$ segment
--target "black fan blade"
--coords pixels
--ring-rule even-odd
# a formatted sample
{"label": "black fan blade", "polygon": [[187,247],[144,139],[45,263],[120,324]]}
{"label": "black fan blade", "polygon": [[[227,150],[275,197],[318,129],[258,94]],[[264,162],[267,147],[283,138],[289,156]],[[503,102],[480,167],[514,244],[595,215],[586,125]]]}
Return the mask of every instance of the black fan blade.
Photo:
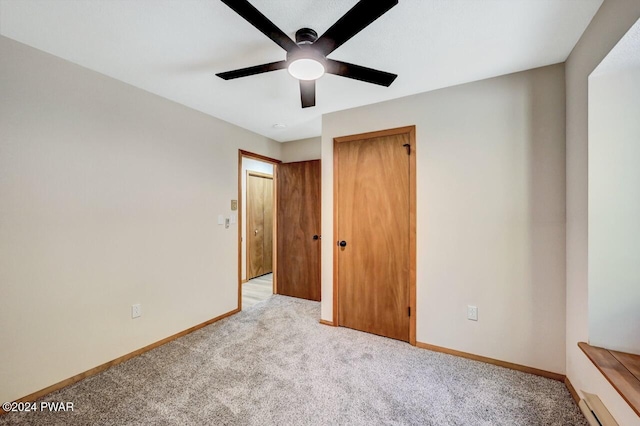
{"label": "black fan blade", "polygon": [[344,15],[319,38],[313,45],[326,56],[332,52],[377,19],[393,7],[398,4],[398,0],[360,0],[357,4]]}
{"label": "black fan blade", "polygon": [[312,107],[315,106],[316,88],[315,80],[300,80],[300,90],[301,94],[302,108]]}
{"label": "black fan blade", "polygon": [[221,0],[229,7],[260,31],[288,52],[299,48],[297,44],[281,30],[271,21],[246,0]]}
{"label": "black fan blade", "polygon": [[272,71],[283,69],[287,67],[286,61],[280,61],[276,62],[260,65],[244,68],[226,72],[218,73],[216,75],[221,78],[228,80],[243,77],[259,74]]}
{"label": "black fan blade", "polygon": [[326,72],[337,75],[362,81],[387,87],[391,85],[398,75],[394,74],[365,67],[330,59],[327,59],[326,68]]}

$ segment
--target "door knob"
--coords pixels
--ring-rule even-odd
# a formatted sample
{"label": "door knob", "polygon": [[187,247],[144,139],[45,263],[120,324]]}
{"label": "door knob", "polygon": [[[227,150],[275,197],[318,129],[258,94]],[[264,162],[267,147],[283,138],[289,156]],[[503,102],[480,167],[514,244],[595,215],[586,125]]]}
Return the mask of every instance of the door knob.
{"label": "door knob", "polygon": [[337,244],[341,247],[346,247],[347,243],[347,242],[343,240],[344,241],[341,241]]}
{"label": "door knob", "polygon": [[254,235],[257,235],[258,234],[258,230],[257,229],[254,231]]}
{"label": "door knob", "polygon": [[316,235],[313,236],[313,240],[319,240],[321,237],[320,236],[316,234]]}

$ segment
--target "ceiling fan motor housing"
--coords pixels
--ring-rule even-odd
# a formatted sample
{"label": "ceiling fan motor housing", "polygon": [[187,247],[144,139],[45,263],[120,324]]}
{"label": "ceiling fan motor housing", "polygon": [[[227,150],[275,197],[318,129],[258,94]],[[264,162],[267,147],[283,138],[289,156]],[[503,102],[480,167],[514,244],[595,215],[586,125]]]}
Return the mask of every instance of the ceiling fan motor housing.
{"label": "ceiling fan motor housing", "polygon": [[320,63],[324,66],[326,66],[326,57],[316,50],[311,44],[300,44],[300,49],[296,49],[296,51],[289,52],[287,53],[286,62],[290,63],[299,59],[311,59],[316,61]]}
{"label": "ceiling fan motor housing", "polygon": [[296,33],[295,37],[297,45],[306,44],[311,44],[315,42],[318,38],[317,32],[312,29],[308,28],[300,28]]}

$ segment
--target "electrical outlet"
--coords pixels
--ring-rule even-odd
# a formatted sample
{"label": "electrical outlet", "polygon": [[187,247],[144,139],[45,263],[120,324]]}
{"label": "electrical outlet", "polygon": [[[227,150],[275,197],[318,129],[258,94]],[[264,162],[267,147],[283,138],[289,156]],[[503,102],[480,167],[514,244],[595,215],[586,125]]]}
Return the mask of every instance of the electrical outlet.
{"label": "electrical outlet", "polygon": [[478,321],[478,308],[475,306],[468,305],[467,310],[467,317],[469,320]]}
{"label": "electrical outlet", "polygon": [[136,318],[141,317],[142,313],[142,311],[141,304],[135,304],[131,306],[133,307],[132,308],[131,312],[132,318]]}

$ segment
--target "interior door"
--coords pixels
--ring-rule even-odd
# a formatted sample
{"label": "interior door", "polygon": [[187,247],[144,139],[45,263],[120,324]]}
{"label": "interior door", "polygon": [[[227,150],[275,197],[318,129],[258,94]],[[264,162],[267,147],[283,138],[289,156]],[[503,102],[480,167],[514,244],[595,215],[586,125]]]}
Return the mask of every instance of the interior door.
{"label": "interior door", "polygon": [[279,164],[277,168],[277,191],[278,195],[277,222],[278,243],[277,254],[277,294],[320,301],[320,207],[321,188],[320,171],[320,160],[300,162]]}
{"label": "interior door", "polygon": [[267,178],[263,180],[263,201],[264,205],[263,212],[263,268],[264,274],[271,273],[273,270],[273,231],[274,219],[273,215],[274,197],[273,178]]}
{"label": "interior door", "polygon": [[410,279],[411,237],[410,214],[411,210],[410,169],[411,139],[409,132],[350,140],[335,139],[335,144],[336,216],[337,226],[336,257],[338,296],[338,325],[405,341],[410,339]]}
{"label": "interior door", "polygon": [[247,203],[247,280],[272,272],[273,210],[273,177],[254,172],[248,172],[246,185]]}

